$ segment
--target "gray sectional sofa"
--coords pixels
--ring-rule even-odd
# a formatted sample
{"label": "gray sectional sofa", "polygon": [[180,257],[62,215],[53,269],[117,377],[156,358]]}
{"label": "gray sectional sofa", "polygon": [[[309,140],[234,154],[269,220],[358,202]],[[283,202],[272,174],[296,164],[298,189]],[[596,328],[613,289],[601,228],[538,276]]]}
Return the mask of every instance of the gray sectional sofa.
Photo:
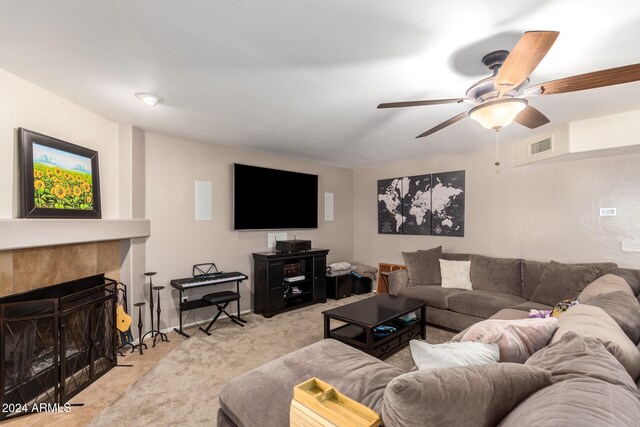
{"label": "gray sectional sofa", "polygon": [[[439,247],[433,249],[404,254],[408,270],[396,270],[389,275],[389,292],[393,295],[401,295],[426,301],[428,303],[427,322],[434,325],[454,330],[460,331],[481,320],[489,318],[502,309],[510,308],[529,312],[530,309],[549,309],[563,298],[576,298],[581,287],[567,293],[563,293],[553,286],[548,289],[538,289],[541,276],[550,263],[518,259],[488,257],[483,255],[443,253]],[[619,269],[615,263],[600,262],[560,266],[554,273],[546,276],[551,280],[568,281],[582,281],[584,285],[599,276],[612,272],[628,277],[635,294],[640,293],[640,272]],[[471,281],[473,285],[473,291],[440,287],[440,270],[438,259],[471,262]],[[420,268],[411,269],[411,263],[422,264],[432,274],[421,274]],[[417,275],[416,279],[423,278],[428,284],[409,277]]]}
{"label": "gray sectional sofa", "polygon": [[442,258],[471,260],[471,280],[475,289],[469,291],[437,289],[438,285],[416,283],[410,272],[391,273],[390,293],[420,298],[428,302],[427,317],[429,322],[458,331],[486,318],[503,319],[527,318],[529,308],[550,308],[549,300],[577,297],[585,302],[569,309],[558,321],[558,328],[546,347],[533,354],[524,364],[503,363],[407,372],[334,340],[325,339],[272,361],[233,380],[221,390],[218,426],[285,426],[289,424],[289,409],[294,386],[314,376],[331,384],[343,393],[380,413],[386,426],[512,426],[603,425],[636,426],[640,419],[640,303],[640,270],[619,269],[612,263],[573,266],[564,264],[493,258],[476,255],[442,254]]}

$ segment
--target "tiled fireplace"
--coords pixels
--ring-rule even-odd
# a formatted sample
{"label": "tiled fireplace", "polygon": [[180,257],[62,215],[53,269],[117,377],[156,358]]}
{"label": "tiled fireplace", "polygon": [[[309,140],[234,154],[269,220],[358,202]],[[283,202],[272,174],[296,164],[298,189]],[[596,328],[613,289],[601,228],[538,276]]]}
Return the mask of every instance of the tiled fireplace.
{"label": "tiled fireplace", "polygon": [[[120,279],[121,257],[121,240],[113,240],[0,251],[0,402],[26,405],[63,403],[116,364],[116,341],[114,292],[115,281]],[[2,412],[0,420],[18,414]]]}
{"label": "tiled fireplace", "polygon": [[29,413],[34,406],[63,404],[117,364],[116,309],[116,281],[104,278],[104,274],[92,276],[0,298],[0,403],[3,409],[0,420]]}

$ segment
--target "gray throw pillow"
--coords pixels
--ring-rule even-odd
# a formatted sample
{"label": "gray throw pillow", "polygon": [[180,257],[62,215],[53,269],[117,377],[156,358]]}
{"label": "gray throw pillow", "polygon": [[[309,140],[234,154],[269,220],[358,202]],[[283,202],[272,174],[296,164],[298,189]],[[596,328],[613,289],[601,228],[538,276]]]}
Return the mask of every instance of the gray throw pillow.
{"label": "gray throw pillow", "polygon": [[633,392],[625,388],[592,378],[585,377],[566,380],[540,390],[532,395],[511,411],[499,425],[499,427],[553,426],[637,426],[640,418],[640,408],[637,392]]}
{"label": "gray throw pillow", "polygon": [[441,282],[441,274],[439,261],[442,256],[442,247],[441,246],[426,250],[422,250],[415,252],[404,252],[402,253],[409,277],[408,286],[423,285],[439,285]]}
{"label": "gray throw pillow", "polygon": [[624,292],[618,291],[597,296],[589,300],[586,304],[596,306],[601,308],[614,319],[629,338],[636,344],[640,341],[640,304],[635,296],[631,296]]}
{"label": "gray throw pillow", "polygon": [[423,425],[448,427],[455,426],[494,426],[502,419],[521,401],[538,390],[551,384],[551,376],[548,371],[519,364],[499,363],[409,372],[393,379],[385,389],[382,413],[384,424],[388,426],[418,426]]}
{"label": "gray throw pillow", "polygon": [[640,294],[640,282],[634,275],[631,270],[619,268],[609,272],[623,278],[629,285],[634,293],[636,295]]}
{"label": "gray throw pillow", "polygon": [[582,266],[563,264],[553,261],[552,260],[542,273],[538,286],[531,297],[531,301],[546,304],[553,306],[559,302],[566,299],[576,299],[582,290],[595,279],[599,272],[598,268],[591,266]]}
{"label": "gray throw pillow", "polygon": [[552,376],[551,382],[555,383],[576,378],[591,378],[627,388],[632,391],[636,390],[635,384],[625,369],[598,339],[579,335],[573,332],[568,332],[558,341],[538,351],[525,362],[525,366],[533,366],[550,371]]}

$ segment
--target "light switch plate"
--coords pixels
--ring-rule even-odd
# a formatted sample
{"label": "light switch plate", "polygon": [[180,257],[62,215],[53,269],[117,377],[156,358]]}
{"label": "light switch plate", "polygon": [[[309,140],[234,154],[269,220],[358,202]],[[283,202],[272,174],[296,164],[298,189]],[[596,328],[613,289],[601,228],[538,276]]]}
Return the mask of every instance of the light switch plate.
{"label": "light switch plate", "polygon": [[624,239],[622,242],[622,250],[628,252],[640,252],[640,239]]}
{"label": "light switch plate", "polygon": [[617,214],[617,208],[600,208],[600,216],[616,216]]}

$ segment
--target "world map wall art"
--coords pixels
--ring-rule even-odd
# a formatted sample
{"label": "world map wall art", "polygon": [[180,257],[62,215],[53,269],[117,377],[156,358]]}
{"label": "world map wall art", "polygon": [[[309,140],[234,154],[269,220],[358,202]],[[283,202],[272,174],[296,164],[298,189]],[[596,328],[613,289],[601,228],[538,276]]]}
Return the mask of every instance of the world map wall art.
{"label": "world map wall art", "polygon": [[378,234],[385,234],[464,236],[465,170],[394,178],[379,180],[377,188],[378,214]]}

